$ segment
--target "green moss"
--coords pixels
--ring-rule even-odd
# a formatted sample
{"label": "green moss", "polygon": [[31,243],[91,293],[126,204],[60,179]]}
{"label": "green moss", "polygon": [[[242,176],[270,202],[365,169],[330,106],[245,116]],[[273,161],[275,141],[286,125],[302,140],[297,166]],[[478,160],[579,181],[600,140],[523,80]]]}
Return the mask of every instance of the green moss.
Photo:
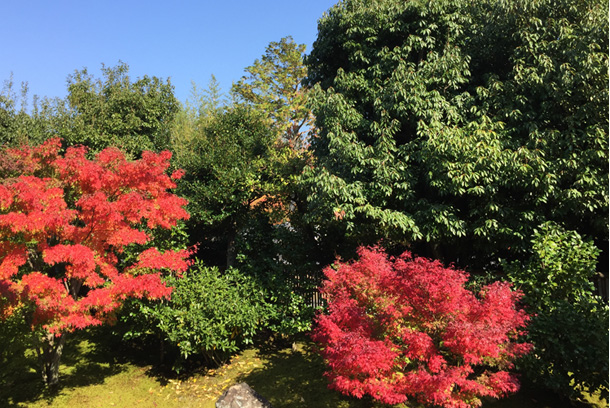
{"label": "green moss", "polygon": [[[32,352],[16,356],[11,365],[11,373],[3,372],[7,367],[0,367],[0,406],[36,408],[119,407],[214,408],[215,402],[225,389],[238,382],[245,382],[271,402],[275,408],[382,408],[387,406],[365,399],[349,398],[328,389],[323,373],[324,365],[322,359],[313,351],[311,342],[300,342],[290,347],[280,347],[268,342],[234,355],[228,363],[216,369],[202,369],[198,372],[176,378],[160,374],[151,365],[143,364],[141,359],[130,359],[124,353],[92,340],[92,336],[83,335],[69,340],[60,370],[60,386],[53,390],[45,389],[35,371],[35,357]],[[500,401],[487,401],[483,408],[556,408],[568,406],[601,408],[609,406],[598,400],[573,404],[554,399],[534,390],[526,390],[514,396]],[[393,408],[408,408],[402,404]]]}

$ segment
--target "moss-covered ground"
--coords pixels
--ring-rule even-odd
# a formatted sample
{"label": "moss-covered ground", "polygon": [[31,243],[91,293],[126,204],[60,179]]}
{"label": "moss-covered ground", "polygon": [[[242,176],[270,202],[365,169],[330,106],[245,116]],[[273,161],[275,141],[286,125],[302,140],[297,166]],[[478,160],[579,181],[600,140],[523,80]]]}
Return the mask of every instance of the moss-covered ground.
{"label": "moss-covered ground", "polygon": [[[11,362],[0,367],[0,407],[52,407],[57,408],[104,407],[192,407],[213,408],[216,400],[228,386],[244,381],[269,400],[277,408],[379,408],[387,406],[366,399],[360,400],[346,397],[327,388],[323,375],[324,365],[319,356],[313,352],[311,343],[305,340],[292,344],[280,344],[268,340],[231,357],[227,363],[216,368],[199,368],[178,376],[153,364],[157,356],[135,353],[131,355],[124,350],[97,340],[93,335],[80,335],[69,340],[62,358],[60,385],[54,389],[44,388],[35,370],[35,355],[27,353],[23,356],[14,356]],[[607,407],[608,405],[593,398],[593,402],[562,401],[540,392],[524,390],[516,395],[500,401],[489,401],[484,403],[483,408],[514,408]]]}

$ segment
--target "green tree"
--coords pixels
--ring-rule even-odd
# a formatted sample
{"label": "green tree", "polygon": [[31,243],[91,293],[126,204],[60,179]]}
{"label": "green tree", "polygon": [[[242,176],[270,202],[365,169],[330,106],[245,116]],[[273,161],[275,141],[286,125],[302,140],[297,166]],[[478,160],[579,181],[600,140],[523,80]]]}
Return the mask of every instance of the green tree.
{"label": "green tree", "polygon": [[274,330],[286,334],[309,330],[314,310],[311,300],[320,283],[319,262],[331,263],[335,256],[322,257],[324,252],[320,250],[314,225],[308,223],[305,217],[307,210],[307,193],[297,181],[312,157],[306,149],[315,133],[314,121],[309,104],[311,92],[309,88],[302,84],[308,72],[303,62],[306,45],[296,44],[291,37],[286,37],[277,42],[271,42],[262,57],[246,68],[247,75],[234,85],[231,92],[238,102],[242,102],[261,113],[275,136],[274,152],[272,160],[274,187],[265,197],[274,203],[264,211],[255,212],[244,229],[245,233],[238,237],[236,245],[240,270],[253,274],[263,281],[273,299],[275,316],[268,325]]}
{"label": "green tree", "polygon": [[173,87],[169,80],[164,81],[157,77],[145,76],[134,81],[129,76],[129,66],[121,62],[115,67],[107,67],[103,64],[101,69],[103,78],[95,78],[85,69],[78,71],[68,77],[68,94],[64,106],[58,107],[57,131],[69,145],[82,144],[88,146],[91,152],[97,152],[109,146],[118,147],[137,157],[144,150],[160,151],[169,147],[173,119],[179,109],[179,103],[173,93]]}
{"label": "green tree", "polygon": [[179,186],[179,191],[190,200],[189,211],[191,215],[191,230],[196,240],[200,240],[205,247],[206,242],[222,243],[222,252],[227,255],[221,264],[232,266],[235,261],[235,238],[252,212],[266,207],[270,204],[274,189],[272,161],[274,137],[261,114],[247,107],[237,105],[227,108],[221,113],[207,120],[197,129],[197,133],[190,142],[181,147],[190,154],[178,155],[176,164],[187,172]]}
{"label": "green tree", "polygon": [[308,134],[313,128],[313,117],[307,104],[309,94],[309,90],[301,84],[306,75],[307,69],[302,61],[306,48],[304,44],[296,44],[291,36],[282,38],[279,42],[271,42],[266,49],[265,54],[244,70],[249,73],[232,86],[232,93],[237,96],[238,100],[252,105],[266,116],[269,124],[277,135],[280,144],[290,146],[296,149],[301,149],[308,141]]}
{"label": "green tree", "polygon": [[602,241],[608,240],[608,15],[602,1],[535,1],[449,1],[347,0],[334,6],[319,22],[317,39],[307,60],[309,86],[314,86],[313,109],[319,134],[312,142],[315,165],[307,171],[302,183],[309,189],[309,218],[325,231],[337,231],[328,245],[350,248],[384,239],[387,245],[410,246],[419,253],[470,267],[497,266],[498,258],[513,258],[527,249],[534,227],[550,219]]}
{"label": "green tree", "polygon": [[208,123],[221,113],[227,105],[227,99],[214,75],[212,75],[208,83],[207,88],[201,89],[193,82],[190,97],[180,108],[175,116],[173,125],[171,131],[171,149],[177,157],[177,161],[192,161],[193,152],[189,149],[202,126]]}
{"label": "green tree", "polygon": [[34,95],[30,106],[29,89],[27,82],[23,82],[18,96],[15,91],[12,75],[9,79],[5,80],[0,95],[0,145],[9,146],[18,146],[22,144],[30,144],[34,145],[42,142],[53,135],[52,128],[52,119],[54,115],[54,107],[56,102],[47,98],[42,99]]}

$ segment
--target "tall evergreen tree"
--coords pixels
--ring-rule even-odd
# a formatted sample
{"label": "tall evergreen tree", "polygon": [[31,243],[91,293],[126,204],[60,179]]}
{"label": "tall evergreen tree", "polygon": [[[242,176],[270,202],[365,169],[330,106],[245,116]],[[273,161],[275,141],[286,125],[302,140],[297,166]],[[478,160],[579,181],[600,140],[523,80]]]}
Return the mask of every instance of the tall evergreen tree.
{"label": "tall evergreen tree", "polygon": [[237,96],[238,101],[253,105],[257,110],[264,112],[269,124],[277,135],[278,141],[282,144],[290,146],[296,149],[300,149],[307,144],[309,133],[312,129],[313,123],[313,118],[307,104],[309,94],[309,90],[301,84],[308,71],[303,62],[304,53],[306,48],[304,44],[296,44],[291,37],[284,37],[278,42],[271,42],[266,49],[265,54],[244,70],[249,73],[232,86],[232,92]]}

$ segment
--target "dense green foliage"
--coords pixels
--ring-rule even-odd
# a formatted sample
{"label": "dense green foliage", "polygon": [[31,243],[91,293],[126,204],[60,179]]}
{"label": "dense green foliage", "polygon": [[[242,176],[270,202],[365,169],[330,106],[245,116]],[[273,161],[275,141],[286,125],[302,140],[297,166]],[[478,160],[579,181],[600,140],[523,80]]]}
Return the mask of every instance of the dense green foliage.
{"label": "dense green foliage", "polygon": [[314,111],[320,136],[312,141],[316,162],[304,181],[310,188],[310,218],[317,223],[342,227],[351,246],[385,238],[387,244],[414,245],[419,252],[476,269],[497,263],[500,257],[515,257],[525,248],[535,226],[550,219],[606,242],[608,217],[608,15],[604,2],[452,1],[347,0],[336,5],[319,21],[319,36],[307,61],[309,71],[308,84],[315,85]]}
{"label": "dense green foliage", "polygon": [[40,99],[34,95],[32,106],[29,105],[27,84],[23,84],[20,96],[15,95],[11,81],[6,82],[0,98],[0,143],[9,145],[38,144],[52,136],[61,136],[65,145],[86,145],[92,155],[110,146],[118,147],[135,157],[139,157],[143,150],[158,151],[169,149],[171,134],[175,116],[179,109],[179,103],[175,97],[172,84],[157,77],[145,76],[134,81],[130,78],[128,64],[120,63],[115,67],[101,66],[102,78],[96,78],[85,69],[75,72],[67,78],[67,86],[68,96],[64,99]]}
{"label": "dense green foliage", "polygon": [[189,143],[178,155],[176,165],[187,172],[179,187],[181,192],[190,202],[189,210],[192,216],[191,227],[195,238],[201,239],[202,246],[214,245],[211,248],[227,255],[220,265],[232,266],[235,261],[235,237],[256,208],[255,202],[259,201],[261,207],[267,206],[265,196],[272,196],[274,191],[271,155],[274,138],[260,114],[247,107],[237,106],[227,108],[221,113],[210,118],[199,126]]}
{"label": "dense green foliage", "polygon": [[599,297],[594,295],[592,280],[596,274],[595,267],[599,252],[591,242],[585,242],[576,232],[563,230],[555,224],[549,223],[544,225],[538,230],[532,243],[531,256],[527,261],[514,263],[507,267],[511,280],[525,292],[524,301],[534,316],[528,328],[529,338],[535,345],[534,352],[523,359],[522,364],[528,379],[570,397],[580,396],[583,391],[599,391],[604,398],[608,399],[608,317],[608,305]]}
{"label": "dense green foliage", "polygon": [[116,146],[137,157],[143,150],[160,151],[169,148],[170,135],[173,119],[179,108],[179,103],[173,93],[173,87],[168,80],[164,81],[157,77],[145,76],[134,81],[128,76],[129,68],[124,62],[114,67],[102,67],[103,78],[95,78],[85,69],[76,72],[68,78],[68,95],[64,104],[58,106],[58,122],[55,129],[66,141],[70,145],[82,144],[88,146],[92,152],[97,152],[108,146]]}
{"label": "dense green foliage", "polygon": [[273,305],[268,324],[269,329],[283,335],[290,335],[311,330],[314,312],[321,306],[314,301],[314,297],[318,292],[318,287],[321,281],[316,247],[306,235],[306,227],[302,224],[298,213],[290,212],[290,220],[279,224],[271,222],[268,213],[260,213],[247,224],[236,241],[237,257],[237,265],[241,271],[257,278],[267,290],[268,300]]}
{"label": "dense green foliage", "polygon": [[231,268],[221,272],[215,267],[206,267],[199,261],[181,277],[167,277],[166,282],[174,288],[171,300],[158,303],[132,302],[124,316],[123,320],[130,329],[123,334],[126,339],[145,340],[148,335],[154,335],[171,348],[177,349],[179,354],[173,364],[175,370],[180,371],[188,358],[204,357],[208,363],[220,363],[245,344],[251,344],[254,336],[263,326],[269,312],[264,293],[258,284],[252,279]]}

